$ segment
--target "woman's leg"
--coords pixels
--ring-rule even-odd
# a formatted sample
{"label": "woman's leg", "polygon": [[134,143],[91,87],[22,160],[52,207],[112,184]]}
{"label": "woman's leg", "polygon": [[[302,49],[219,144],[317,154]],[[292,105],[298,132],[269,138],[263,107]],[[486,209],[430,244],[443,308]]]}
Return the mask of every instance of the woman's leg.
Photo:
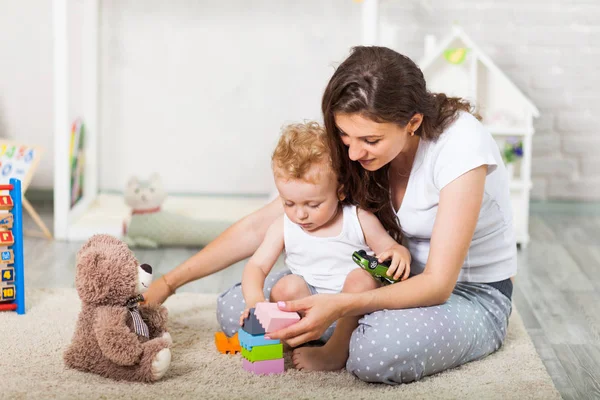
{"label": "woman's leg", "polygon": [[[240,316],[246,307],[241,288],[241,283],[240,282],[218,296],[217,311],[217,319],[223,332],[230,337],[236,333],[240,327],[239,322]],[[288,268],[282,271],[272,273],[266,278],[264,288],[264,294],[266,299],[270,298],[271,291],[274,285],[282,278],[287,275],[291,274]]]}
{"label": "woman's leg", "polygon": [[[350,337],[358,325],[359,317],[345,317],[337,321],[337,325],[331,337],[323,347],[302,347],[294,350],[293,361],[296,368],[309,371],[324,370],[338,370],[343,368],[348,358]],[[354,293],[367,291],[379,287],[379,283],[367,272],[359,268],[350,272],[347,277],[343,287],[342,292],[349,293]]]}
{"label": "woman's leg", "polygon": [[500,348],[505,338],[508,319],[512,309],[511,301],[496,289],[484,284],[468,283],[458,283],[448,301],[438,306],[400,310],[383,310],[365,316],[359,321],[360,325],[353,333],[350,344],[350,355],[345,368],[363,381],[393,384],[412,382],[422,378],[484,357]]}

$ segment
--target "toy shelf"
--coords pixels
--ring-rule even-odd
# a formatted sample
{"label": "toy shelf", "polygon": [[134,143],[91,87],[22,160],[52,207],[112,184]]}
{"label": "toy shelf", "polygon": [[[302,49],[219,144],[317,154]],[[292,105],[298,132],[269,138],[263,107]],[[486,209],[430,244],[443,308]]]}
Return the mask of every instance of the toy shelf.
{"label": "toy shelf", "polygon": [[431,36],[426,37],[425,46],[425,58],[419,63],[427,82],[428,88],[432,91],[465,98],[473,103],[482,117],[482,122],[501,148],[510,140],[522,141],[523,154],[518,162],[507,166],[507,170],[513,171],[509,185],[517,244],[523,247],[527,246],[529,239],[528,227],[529,223],[529,199],[532,186],[531,177],[532,138],[534,134],[533,119],[539,116],[539,112],[535,106],[471,39],[460,27],[455,26],[450,35],[437,44],[435,38]]}

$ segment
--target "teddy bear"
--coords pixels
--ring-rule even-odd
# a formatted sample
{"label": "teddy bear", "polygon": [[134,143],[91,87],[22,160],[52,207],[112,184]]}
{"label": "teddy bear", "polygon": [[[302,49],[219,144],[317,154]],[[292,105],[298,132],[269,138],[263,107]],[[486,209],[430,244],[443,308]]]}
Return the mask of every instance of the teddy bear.
{"label": "teddy bear", "polygon": [[81,248],[77,254],[75,285],[81,302],[81,308],[72,341],[64,353],[64,361],[68,367],[97,374],[111,379],[145,382],[153,382],[163,377],[171,364],[171,337],[166,328],[167,320],[167,310],[163,306],[143,304],[143,294],[152,282],[152,268],[147,264],[140,264],[128,246],[122,241],[112,236],[102,234],[92,236]]}
{"label": "teddy bear", "polygon": [[131,214],[123,223],[122,238],[130,247],[153,248],[164,246],[197,247],[205,246],[230,226],[231,222],[207,219],[201,220],[163,209],[163,204],[168,196],[159,174],[153,173],[148,180],[142,180],[135,177],[130,178],[124,192],[125,203],[131,208]]}

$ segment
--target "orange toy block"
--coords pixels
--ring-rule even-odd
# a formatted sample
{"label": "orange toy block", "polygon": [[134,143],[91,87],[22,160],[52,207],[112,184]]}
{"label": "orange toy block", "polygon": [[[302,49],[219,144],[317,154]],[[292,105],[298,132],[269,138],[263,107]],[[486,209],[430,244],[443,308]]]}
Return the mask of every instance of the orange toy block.
{"label": "orange toy block", "polygon": [[1,195],[0,198],[0,210],[9,210],[13,208],[14,206],[12,199],[9,195]]}
{"label": "orange toy block", "polygon": [[240,353],[241,349],[238,338],[237,332],[233,337],[229,338],[222,332],[215,332],[215,343],[218,351],[223,354],[231,354]]}
{"label": "orange toy block", "polygon": [[14,243],[14,239],[13,235],[11,231],[1,231],[0,234],[0,245],[3,246],[12,246]]}

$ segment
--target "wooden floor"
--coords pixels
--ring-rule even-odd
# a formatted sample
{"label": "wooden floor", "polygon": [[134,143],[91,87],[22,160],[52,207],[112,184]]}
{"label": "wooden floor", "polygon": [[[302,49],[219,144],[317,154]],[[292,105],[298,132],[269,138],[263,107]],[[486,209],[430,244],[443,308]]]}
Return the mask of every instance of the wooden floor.
{"label": "wooden floor", "polygon": [[[528,247],[519,251],[519,271],[515,287],[514,302],[520,313],[537,350],[556,386],[565,399],[585,399],[600,398],[600,206],[585,204],[538,204],[532,204],[530,223],[531,242]],[[63,287],[74,287],[75,255],[82,243],[67,243],[26,237],[25,244],[26,284],[29,288]],[[173,268],[196,252],[192,249],[167,249],[163,250],[137,250],[136,255],[139,260],[152,266],[157,277]],[[214,293],[222,291],[238,281],[241,276],[243,263],[238,263],[231,268],[185,286],[180,291]],[[47,223],[52,227],[52,212],[50,206],[39,204],[38,209]],[[25,228],[34,228],[33,222],[25,218]],[[514,368],[520,368],[516,359]]]}

